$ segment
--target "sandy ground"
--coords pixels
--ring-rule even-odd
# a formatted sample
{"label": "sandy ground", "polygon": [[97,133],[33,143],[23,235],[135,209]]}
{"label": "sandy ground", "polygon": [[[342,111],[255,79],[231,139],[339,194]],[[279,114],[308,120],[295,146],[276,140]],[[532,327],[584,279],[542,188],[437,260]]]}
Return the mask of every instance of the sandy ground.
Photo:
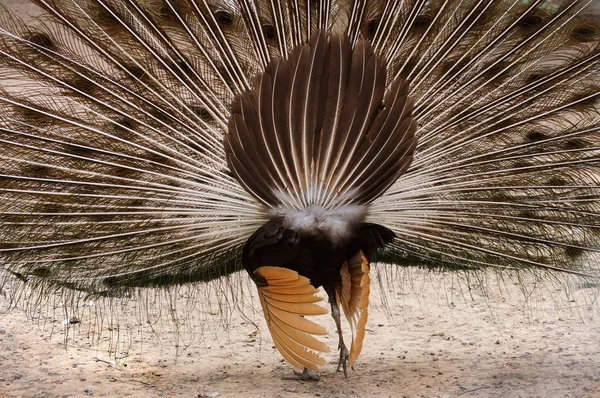
{"label": "sandy ground", "polygon": [[[544,289],[526,300],[514,284],[490,288],[488,297],[465,295],[456,285],[456,276],[417,272],[396,290],[383,292],[389,304],[383,307],[375,291],[363,354],[347,378],[335,371],[336,353],[326,354],[329,364],[323,368],[319,382],[288,380],[293,368],[284,362],[274,348],[255,298],[245,308],[246,318],[235,312],[220,310],[192,310],[182,327],[174,335],[171,323],[164,320],[153,323],[153,332],[136,319],[141,299],[128,300],[111,320],[98,327],[98,316],[65,319],[59,303],[55,314],[30,320],[19,310],[1,316],[0,328],[0,397],[58,397],[103,396],[157,397],[174,396],[199,397],[281,397],[285,396],[314,397],[371,396],[375,394],[392,397],[600,397],[600,338],[599,303],[585,304],[584,295],[575,294],[564,298],[563,292]],[[215,299],[216,291],[205,292],[197,285],[191,297],[185,288],[178,296],[188,298],[184,303]],[[328,316],[317,320],[327,325],[330,335],[325,341],[334,349],[333,325]],[[125,331],[116,343],[115,324]],[[173,335],[178,336],[179,354],[175,355]],[[101,303],[88,302],[87,307],[100,310]],[[147,330],[141,335],[134,333],[136,325]],[[102,337],[90,340],[90,330]],[[65,331],[70,333],[69,343],[65,346]],[[218,324],[224,314],[228,315],[222,326]],[[527,279],[524,285],[533,286],[533,281]]]}

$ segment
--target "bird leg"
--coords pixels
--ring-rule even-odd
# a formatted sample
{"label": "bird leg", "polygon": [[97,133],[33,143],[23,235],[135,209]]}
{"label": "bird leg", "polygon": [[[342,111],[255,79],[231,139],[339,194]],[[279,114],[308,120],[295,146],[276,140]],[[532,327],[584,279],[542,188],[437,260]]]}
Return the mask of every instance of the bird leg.
{"label": "bird leg", "polygon": [[339,341],[338,349],[340,350],[340,355],[337,370],[339,372],[343,370],[345,377],[347,377],[347,363],[349,356],[349,351],[344,343],[341,325],[340,310],[337,301],[336,295],[329,295],[329,299],[331,307],[332,316],[336,324]]}

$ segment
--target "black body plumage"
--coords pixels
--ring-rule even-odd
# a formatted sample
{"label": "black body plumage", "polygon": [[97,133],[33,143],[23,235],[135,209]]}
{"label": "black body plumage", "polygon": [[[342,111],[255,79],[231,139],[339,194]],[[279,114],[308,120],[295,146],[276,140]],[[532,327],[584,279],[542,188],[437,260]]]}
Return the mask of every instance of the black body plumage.
{"label": "black body plumage", "polygon": [[[361,251],[370,259],[374,257],[376,250],[393,241],[394,235],[390,230],[378,225],[366,223],[360,224],[348,240],[334,243],[327,236],[306,232],[302,233],[286,228],[284,218],[274,218],[261,227],[250,237],[243,250],[243,260],[244,267],[249,274],[253,276],[254,271],[262,266],[275,266],[290,269],[309,279],[314,287],[324,287],[326,292],[335,292],[335,288],[340,282],[340,271],[342,264]],[[256,281],[259,285],[262,281]]]}

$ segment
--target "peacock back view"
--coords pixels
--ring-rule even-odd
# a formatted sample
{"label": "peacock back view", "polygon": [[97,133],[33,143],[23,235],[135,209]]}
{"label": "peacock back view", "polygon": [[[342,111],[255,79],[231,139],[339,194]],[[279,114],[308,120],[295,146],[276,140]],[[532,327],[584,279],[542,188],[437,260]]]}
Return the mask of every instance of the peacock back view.
{"label": "peacock back view", "polygon": [[[371,262],[389,268],[418,266],[455,271],[494,269],[506,273],[537,271],[549,278],[565,273],[597,282],[600,275],[600,11],[593,1],[505,0],[389,1],[337,0],[276,1],[134,0],[34,0],[45,11],[36,23],[26,23],[0,6],[0,283],[22,284],[43,294],[70,289],[92,297],[119,297],[133,290],[212,281],[244,269],[255,283],[271,335],[283,358],[307,374],[325,363],[319,353],[331,349],[318,339],[326,330],[304,316],[326,313],[316,289],[323,286],[339,334],[339,371],[354,363],[360,354],[368,316]],[[343,339],[340,316],[345,314],[353,334],[348,347]]]}

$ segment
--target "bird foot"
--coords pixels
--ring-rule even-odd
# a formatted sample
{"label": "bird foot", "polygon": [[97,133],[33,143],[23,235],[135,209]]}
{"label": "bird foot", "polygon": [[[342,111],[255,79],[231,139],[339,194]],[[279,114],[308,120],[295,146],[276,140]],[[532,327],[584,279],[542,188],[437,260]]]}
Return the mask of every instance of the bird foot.
{"label": "bird foot", "polygon": [[337,371],[339,372],[343,371],[345,377],[347,377],[347,363],[349,356],[349,352],[345,345],[342,343],[340,343],[340,356],[338,364]]}
{"label": "bird foot", "polygon": [[294,370],[293,374],[294,372],[295,377],[284,377],[281,379],[285,380],[289,380],[310,381],[318,381],[320,380],[320,376],[316,373],[306,368],[302,371],[302,372]]}

